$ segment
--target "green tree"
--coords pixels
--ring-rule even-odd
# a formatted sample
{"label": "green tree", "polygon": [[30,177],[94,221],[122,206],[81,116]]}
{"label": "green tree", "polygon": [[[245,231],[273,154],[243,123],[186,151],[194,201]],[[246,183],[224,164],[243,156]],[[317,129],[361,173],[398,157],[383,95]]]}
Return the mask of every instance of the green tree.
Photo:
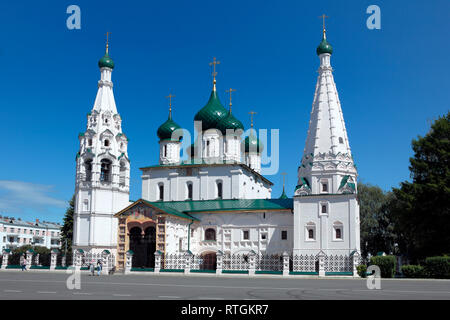
{"label": "green tree", "polygon": [[392,196],[391,193],[385,193],[380,187],[360,182],[358,184],[358,198],[360,206],[360,234],[362,255],[366,257],[368,253],[375,255],[381,251],[388,253],[393,253],[395,236],[392,223],[389,214],[389,208],[388,206],[389,200]]}
{"label": "green tree", "polygon": [[67,254],[71,254],[72,243],[73,235],[73,222],[74,208],[75,196],[74,194],[72,198],[69,202],[69,206],[66,211],[63,221],[64,222],[61,231],[61,251],[65,253],[65,249],[67,244]]}
{"label": "green tree", "polygon": [[450,253],[450,172],[449,164],[450,158],[450,111],[444,116],[440,117],[431,125],[431,129],[424,137],[420,136],[412,141],[414,155],[410,160],[410,167],[412,182],[402,182],[399,188],[393,188],[394,198],[390,204],[390,210],[395,223],[395,230],[399,238],[400,249],[409,255],[413,260],[435,255]]}

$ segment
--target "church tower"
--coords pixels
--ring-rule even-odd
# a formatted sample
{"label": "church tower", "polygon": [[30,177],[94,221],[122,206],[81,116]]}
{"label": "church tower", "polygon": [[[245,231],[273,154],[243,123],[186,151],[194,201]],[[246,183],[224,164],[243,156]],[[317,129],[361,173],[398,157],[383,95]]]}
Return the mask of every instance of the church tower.
{"label": "church tower", "polygon": [[359,206],[356,198],[357,188],[357,173],[351,152],[340,102],[333,76],[330,60],[332,53],[332,48],[326,38],[326,32],[324,27],[322,40],[316,51],[320,61],[319,72],[315,91],[306,142],[298,172],[298,182],[294,195],[294,229],[299,231],[294,234],[294,253],[311,253],[311,250],[322,250],[328,254],[350,254],[355,248],[358,252],[360,247],[359,224]]}
{"label": "church tower", "polygon": [[258,173],[262,172],[261,171],[261,154],[263,150],[264,146],[262,142],[257,138],[256,131],[253,126],[253,116],[256,112],[251,111],[251,126],[249,135],[245,138],[243,142],[241,147],[243,151],[244,155],[244,160],[246,165]]}
{"label": "church tower", "polygon": [[87,251],[100,252],[107,249],[112,253],[116,252],[117,240],[117,219],[112,216],[129,204],[129,193],[130,163],[127,152],[128,138],[123,134],[121,124],[122,120],[117,111],[113,91],[113,84],[111,80],[114,63],[108,53],[108,42],[105,55],[98,62],[101,78],[98,82],[98,92],[92,109],[87,116],[87,127],[85,132],[79,134],[80,148],[76,158],[76,176],[73,248]]}
{"label": "church tower", "polygon": [[172,120],[172,103],[171,101],[174,96],[171,94],[166,98],[169,98],[169,116],[167,120],[159,127],[157,131],[157,135],[160,140],[159,142],[160,148],[160,158],[159,162],[161,165],[174,164],[180,164],[180,153],[181,141],[183,137],[181,127],[177,123]]}

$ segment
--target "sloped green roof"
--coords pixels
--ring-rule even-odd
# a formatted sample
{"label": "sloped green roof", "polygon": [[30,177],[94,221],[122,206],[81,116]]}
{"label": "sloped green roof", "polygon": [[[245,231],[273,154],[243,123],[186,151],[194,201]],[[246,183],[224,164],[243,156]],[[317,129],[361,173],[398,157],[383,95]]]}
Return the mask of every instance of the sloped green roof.
{"label": "sloped green roof", "polygon": [[148,201],[140,199],[117,214],[119,215],[130,209],[135,205],[142,203],[158,209],[168,214],[192,220],[200,221],[198,219],[190,214],[196,213],[222,211],[248,211],[271,210],[293,210],[293,198],[287,198],[275,199],[229,199],[207,200],[175,201]]}
{"label": "sloped green roof", "polygon": [[324,35],[321,42],[317,48],[316,51],[317,55],[324,54],[322,53],[327,53],[332,54],[333,50],[331,45],[330,45],[326,39],[325,35]]}
{"label": "sloped green roof", "polygon": [[[169,118],[159,127],[157,131],[157,135],[160,140],[163,140],[172,139],[172,135],[174,131],[181,128],[177,123],[173,121],[171,115],[169,115]],[[183,139],[179,136],[179,140]]]}
{"label": "sloped green roof", "polygon": [[224,118],[217,124],[217,128],[221,131],[223,135],[227,135],[227,129],[233,130],[238,132],[239,129],[244,130],[244,127],[242,123],[232,114],[230,110],[225,118]]}
{"label": "sloped green roof", "polygon": [[168,210],[182,212],[189,214],[200,212],[227,211],[245,211],[268,210],[280,210],[293,209],[293,198],[286,198],[284,199],[230,199],[208,200],[177,201],[157,202],[148,202],[151,204],[159,208],[164,211]]}

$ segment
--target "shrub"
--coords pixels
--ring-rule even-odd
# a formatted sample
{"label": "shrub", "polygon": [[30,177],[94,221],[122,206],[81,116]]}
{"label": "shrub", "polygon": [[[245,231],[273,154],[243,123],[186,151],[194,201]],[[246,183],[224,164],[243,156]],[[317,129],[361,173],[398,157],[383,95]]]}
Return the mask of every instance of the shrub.
{"label": "shrub", "polygon": [[433,278],[450,278],[450,257],[446,256],[438,256],[434,257],[429,257],[425,259],[424,266],[425,271],[427,275]]}
{"label": "shrub", "polygon": [[367,274],[366,275],[367,270],[367,266],[363,264],[357,266],[357,271],[358,275],[362,278],[366,278]]}
{"label": "shrub", "polygon": [[426,277],[425,270],[426,269],[422,266],[418,265],[405,265],[401,267],[401,270],[403,274],[406,278],[422,278]]}
{"label": "shrub", "polygon": [[380,269],[382,278],[391,278],[394,276],[396,267],[396,257],[392,255],[387,255],[389,256],[375,256],[371,257],[370,262],[371,265],[377,265]]}

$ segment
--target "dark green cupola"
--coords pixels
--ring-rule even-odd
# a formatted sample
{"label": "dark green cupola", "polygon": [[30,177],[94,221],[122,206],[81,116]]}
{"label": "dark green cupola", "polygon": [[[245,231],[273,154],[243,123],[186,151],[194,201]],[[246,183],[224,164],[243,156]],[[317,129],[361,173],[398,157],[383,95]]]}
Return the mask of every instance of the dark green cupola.
{"label": "dark green cupola", "polygon": [[208,102],[202,109],[198,111],[194,118],[194,121],[202,121],[202,130],[204,131],[213,128],[217,128],[218,123],[227,116],[228,112],[225,108],[221,103],[214,86],[213,92],[212,91]]}
{"label": "dark green cupola", "polygon": [[109,56],[108,52],[106,52],[104,56],[99,60],[98,64],[99,68],[103,68],[106,67],[112,69],[114,68],[114,63],[112,59]]}
{"label": "dark green cupola", "polygon": [[323,33],[323,37],[321,42],[317,48],[316,52],[318,56],[319,55],[326,53],[327,53],[331,55],[333,51],[332,47],[328,42],[326,38],[326,34],[324,29]]}
{"label": "dark green cupola", "polygon": [[[170,110],[168,119],[158,128],[157,133],[158,138],[159,137],[160,141],[165,140],[172,140],[172,139],[172,135],[174,131],[181,128],[177,123],[172,120],[171,112]],[[173,140],[174,141],[179,141],[183,140],[181,135],[178,139]]]}
{"label": "dark green cupola", "polygon": [[224,136],[227,134],[227,129],[230,130],[234,130],[238,135],[240,130],[244,131],[244,127],[242,123],[235,117],[233,115],[230,110],[227,115],[227,116],[222,119],[217,125],[216,128],[221,131]]}
{"label": "dark green cupola", "polygon": [[250,132],[249,136],[246,137],[242,143],[242,147],[244,152],[247,153],[260,153],[263,151],[264,147],[263,143],[259,140],[253,132],[253,127]]}

